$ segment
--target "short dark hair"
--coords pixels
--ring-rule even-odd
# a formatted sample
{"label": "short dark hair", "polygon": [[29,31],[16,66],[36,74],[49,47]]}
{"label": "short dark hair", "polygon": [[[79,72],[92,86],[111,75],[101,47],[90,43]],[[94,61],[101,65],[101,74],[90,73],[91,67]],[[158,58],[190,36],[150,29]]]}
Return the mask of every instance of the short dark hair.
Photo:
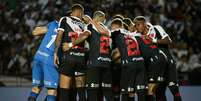
{"label": "short dark hair", "polygon": [[119,14],[117,14],[113,16],[113,20],[114,19],[118,18],[122,20],[124,19],[123,15]]}
{"label": "short dark hair", "polygon": [[143,16],[138,16],[134,18],[134,22],[139,21],[145,21],[146,23],[146,18]]}
{"label": "short dark hair", "polygon": [[112,20],[111,25],[114,24],[118,24],[116,25],[122,26],[123,24],[123,22],[120,18],[116,18]]}
{"label": "short dark hair", "polygon": [[123,22],[129,26],[133,23],[131,19],[129,18],[125,18],[124,17]]}
{"label": "short dark hair", "polygon": [[71,11],[77,10],[81,10],[84,11],[84,7],[80,4],[73,4],[71,8]]}
{"label": "short dark hair", "polygon": [[129,29],[129,25],[127,25],[127,24],[123,22],[123,25],[124,29],[128,30]]}

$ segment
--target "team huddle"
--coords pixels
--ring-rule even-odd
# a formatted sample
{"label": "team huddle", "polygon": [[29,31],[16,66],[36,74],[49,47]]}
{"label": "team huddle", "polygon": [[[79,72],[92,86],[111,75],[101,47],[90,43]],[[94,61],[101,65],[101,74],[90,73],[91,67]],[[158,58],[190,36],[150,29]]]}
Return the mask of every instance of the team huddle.
{"label": "team huddle", "polygon": [[165,94],[166,88],[167,86],[169,88],[174,98],[174,101],[182,101],[180,96],[177,78],[176,64],[171,55],[169,50],[169,46],[172,42],[169,36],[160,25],[153,25],[142,16],[137,16],[133,21],[129,18],[125,18],[121,15],[114,16],[109,26],[105,26],[106,15],[101,11],[95,11],[92,18],[88,15],[84,15],[84,9],[82,5],[78,4],[74,4],[71,8],[69,15],[60,18],[58,14],[55,13],[55,20],[49,23],[47,27],[43,26],[37,27],[33,30],[33,35],[40,35],[45,34],[40,46],[36,53],[33,61],[32,82],[33,87],[29,97],[28,96],[28,101],[35,101],[43,87],[47,87],[47,95],[44,101],[135,101],[136,95],[138,101],[167,101]]}

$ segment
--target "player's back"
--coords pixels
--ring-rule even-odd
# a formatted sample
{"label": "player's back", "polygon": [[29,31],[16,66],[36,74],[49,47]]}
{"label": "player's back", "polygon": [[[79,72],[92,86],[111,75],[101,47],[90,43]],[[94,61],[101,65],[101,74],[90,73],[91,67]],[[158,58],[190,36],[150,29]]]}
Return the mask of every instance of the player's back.
{"label": "player's back", "polygon": [[113,46],[118,48],[120,52],[121,56],[121,60],[122,64],[133,63],[135,62],[133,61],[142,61],[143,59],[141,55],[137,41],[132,39],[127,33],[129,33],[129,32],[123,29],[118,30],[120,31],[114,31],[112,35],[113,45]]}
{"label": "player's back", "polygon": [[[58,23],[55,19],[54,21],[50,22],[47,27],[48,27],[48,30],[45,34],[44,38],[43,38],[41,43],[35,55],[35,58],[33,58],[40,61],[41,59],[42,61],[45,59],[53,60],[54,49],[55,45],[54,47],[54,42],[56,38],[57,33],[56,30],[58,27]],[[43,61],[45,62],[46,62],[48,61]]]}

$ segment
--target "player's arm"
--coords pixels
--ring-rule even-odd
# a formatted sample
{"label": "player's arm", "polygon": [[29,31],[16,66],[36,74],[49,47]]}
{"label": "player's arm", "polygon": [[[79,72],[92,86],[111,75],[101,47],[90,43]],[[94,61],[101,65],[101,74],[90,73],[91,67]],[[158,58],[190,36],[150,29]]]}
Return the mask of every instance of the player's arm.
{"label": "player's arm", "polygon": [[59,30],[58,29],[58,34],[55,40],[55,44],[54,55],[54,63],[57,67],[59,63],[58,52],[61,42],[63,35],[63,31]]}
{"label": "player's arm", "polygon": [[167,44],[168,45],[172,43],[172,41],[168,38],[170,37],[166,37],[163,39],[158,39],[157,42],[159,44]]}
{"label": "player's arm", "polygon": [[63,47],[62,45],[63,51],[67,51],[68,50],[74,46],[80,43],[85,41],[91,34],[92,33],[88,30],[85,31],[81,34],[80,35],[78,38],[70,43],[63,43]]}
{"label": "player's arm", "polygon": [[64,31],[66,31],[64,29],[66,21],[66,18],[61,18],[61,20],[59,22],[59,28],[57,29],[58,33],[56,39],[55,38],[55,43],[54,56],[54,63],[57,67],[59,63],[58,52],[60,46]]}
{"label": "player's arm", "polygon": [[110,34],[108,33],[110,33],[109,30],[104,27],[99,23],[95,22],[92,20],[91,22],[97,29],[100,33]]}
{"label": "player's arm", "polygon": [[41,35],[45,34],[48,30],[49,29],[45,26],[38,26],[40,27],[35,27],[33,31],[32,30],[32,35],[35,35],[33,36],[37,35]]}
{"label": "player's arm", "polygon": [[121,56],[118,48],[115,48],[112,52],[111,56],[112,54],[112,59],[115,61],[119,59],[120,59]]}
{"label": "player's arm", "polygon": [[160,34],[162,38],[160,39],[153,39],[153,42],[159,44],[167,44],[168,45],[172,43],[172,41],[169,36],[161,26],[157,25],[153,27],[157,28],[156,29],[156,31],[157,29]]}
{"label": "player's arm", "polygon": [[58,34],[55,40],[55,48],[54,53],[56,53],[57,55],[58,51],[58,50],[60,46],[63,35],[63,31],[59,30],[58,29]]}

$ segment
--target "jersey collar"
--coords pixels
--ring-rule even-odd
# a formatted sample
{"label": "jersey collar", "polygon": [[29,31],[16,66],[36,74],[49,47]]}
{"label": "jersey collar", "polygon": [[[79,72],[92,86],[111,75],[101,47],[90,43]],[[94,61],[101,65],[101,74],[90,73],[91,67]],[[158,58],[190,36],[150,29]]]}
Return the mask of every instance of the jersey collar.
{"label": "jersey collar", "polygon": [[79,21],[81,21],[81,19],[77,17],[73,16],[70,16],[73,18]]}

